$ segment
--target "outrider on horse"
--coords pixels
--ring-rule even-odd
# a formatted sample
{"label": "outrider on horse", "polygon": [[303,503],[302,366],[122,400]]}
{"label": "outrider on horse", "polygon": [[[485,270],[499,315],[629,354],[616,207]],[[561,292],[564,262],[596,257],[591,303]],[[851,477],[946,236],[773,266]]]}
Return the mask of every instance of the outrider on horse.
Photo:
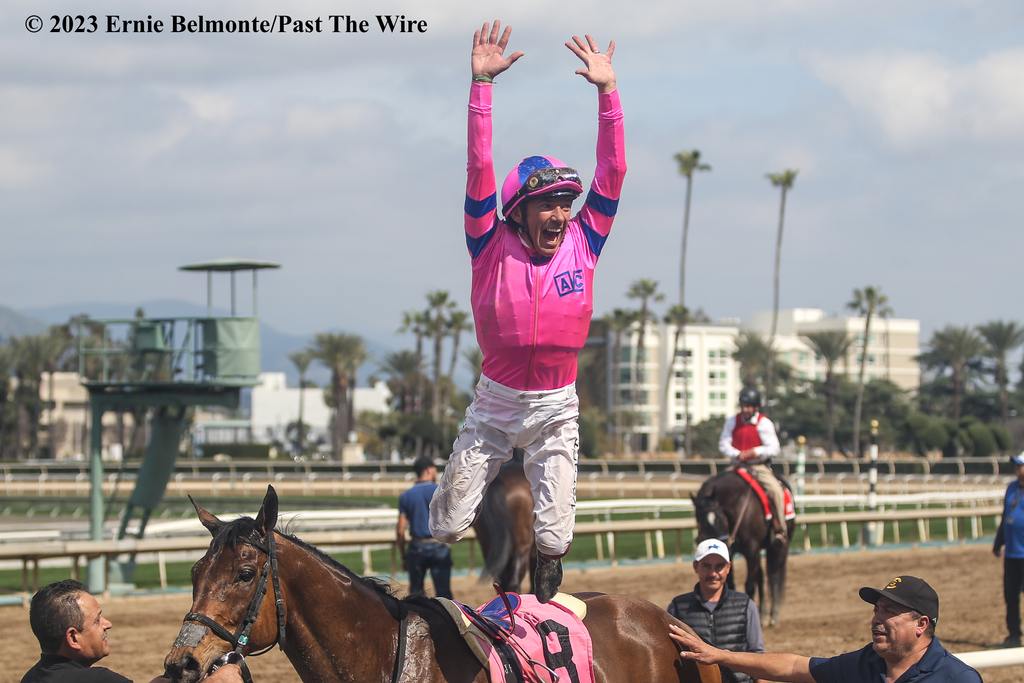
{"label": "outrider on horse", "polygon": [[[747,567],[744,589],[749,596],[758,598],[761,615],[769,615],[769,625],[779,624],[779,613],[785,597],[785,582],[789,545],[795,525],[794,519],[786,520],[788,535],[784,542],[773,538],[771,522],[766,519],[761,502],[751,486],[731,469],[707,479],[693,498],[695,513],[698,525],[698,542],[710,538],[717,538],[727,543],[734,557],[738,554],[744,557]],[[770,603],[770,610],[766,612],[764,583],[765,573],[761,563],[761,550],[765,550]],[[734,588],[733,573],[728,578],[729,587]]]}
{"label": "outrider on horse", "polygon": [[[275,530],[278,514],[278,497],[270,486],[255,519],[244,517],[225,523],[197,504],[197,516],[213,537],[208,552],[193,566],[193,603],[165,660],[165,675],[173,681],[194,683],[230,652],[232,661],[280,646],[303,681],[323,683],[350,681],[486,683],[489,674],[460,635],[460,629],[439,602],[424,598],[397,599],[380,580],[361,577],[295,536]],[[585,623],[593,644],[593,666],[595,683],[641,680],[656,683],[715,683],[721,680],[717,667],[697,666],[681,659],[668,634],[669,623],[680,623],[651,603],[634,598],[583,592],[575,596],[586,603]]]}
{"label": "outrider on horse", "polygon": [[[778,479],[770,467],[771,457],[779,453],[779,442],[772,422],[760,413],[761,397],[757,389],[745,388],[740,392],[740,413],[728,419],[723,427],[719,446],[722,454],[732,458],[734,465],[728,470],[708,479],[693,498],[698,527],[698,542],[711,537],[726,541],[733,555],[742,555],[748,564],[744,590],[753,598],[756,591],[762,616],[767,615],[770,626],[779,623],[779,613],[784,600],[786,567],[790,542],[795,525],[792,509],[782,501],[788,494],[788,484]],[[771,610],[765,610],[764,571],[761,564],[761,549],[765,550]],[[729,588],[735,585],[731,573],[728,578]]]}

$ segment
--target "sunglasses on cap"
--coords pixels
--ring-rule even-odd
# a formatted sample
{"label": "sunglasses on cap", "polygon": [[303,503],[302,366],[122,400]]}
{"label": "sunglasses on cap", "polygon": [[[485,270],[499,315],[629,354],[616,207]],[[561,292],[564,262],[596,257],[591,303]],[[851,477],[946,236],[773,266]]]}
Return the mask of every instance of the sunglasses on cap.
{"label": "sunglasses on cap", "polygon": [[570,168],[565,167],[561,168],[547,168],[539,169],[530,174],[517,193],[518,195],[523,196],[557,183],[568,182],[574,183],[582,187],[582,182],[577,170]]}

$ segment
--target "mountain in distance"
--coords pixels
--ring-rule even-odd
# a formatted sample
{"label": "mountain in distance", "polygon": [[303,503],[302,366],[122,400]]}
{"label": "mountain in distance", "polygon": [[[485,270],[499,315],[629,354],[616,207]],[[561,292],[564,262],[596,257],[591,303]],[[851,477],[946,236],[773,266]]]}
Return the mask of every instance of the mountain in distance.
{"label": "mountain in distance", "polygon": [[[14,314],[27,321],[38,321],[39,331],[44,331],[49,324],[63,324],[73,316],[83,313],[95,318],[132,318],[137,308],[142,308],[147,317],[203,317],[209,314],[205,306],[185,301],[167,299],[148,301],[134,304],[101,302],[66,304],[28,309]],[[290,386],[297,386],[298,374],[288,357],[291,353],[305,349],[312,342],[313,334],[303,335],[284,332],[261,321],[260,325],[261,343],[261,364],[264,372],[285,372]],[[358,371],[358,384],[365,387],[370,376],[379,373],[379,367],[386,355],[394,350],[393,345],[363,336],[369,360]],[[325,386],[329,380],[329,371],[320,364],[315,362],[310,365],[306,378]],[[226,311],[214,307],[213,315],[229,315]],[[4,308],[0,307],[0,323],[2,325]],[[1,326],[0,337],[7,336]]]}
{"label": "mountain in distance", "polygon": [[15,337],[39,334],[46,331],[48,325],[41,320],[17,311],[6,306],[0,305],[0,341]]}

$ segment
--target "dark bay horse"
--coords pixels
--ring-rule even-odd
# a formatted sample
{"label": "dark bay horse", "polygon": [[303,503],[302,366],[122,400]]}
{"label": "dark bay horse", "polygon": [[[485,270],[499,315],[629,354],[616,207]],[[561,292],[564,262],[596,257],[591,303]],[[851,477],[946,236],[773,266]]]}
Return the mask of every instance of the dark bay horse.
{"label": "dark bay horse", "polygon": [[514,458],[502,466],[497,476],[485,492],[478,515],[473,524],[484,559],[482,578],[490,577],[506,591],[521,592],[524,577],[530,572],[532,589],[532,568],[535,562],[534,511],[534,501],[521,459]]}
{"label": "dark bay horse", "polygon": [[[271,486],[255,520],[245,517],[226,523],[196,504],[198,518],[213,536],[208,552],[192,567],[193,603],[180,632],[165,660],[165,676],[176,682],[195,683],[219,659],[232,651],[243,656],[279,645],[304,682],[329,683],[345,681],[371,682],[486,683],[489,676],[462,639],[457,628],[438,602],[422,598],[397,599],[380,581],[361,577],[294,536],[275,531],[279,499]],[[596,680],[600,683],[640,680],[655,683],[721,683],[719,669],[681,660],[668,634],[668,623],[679,623],[657,606],[639,599],[585,592],[576,596],[586,602],[588,611],[584,621],[592,635]]]}
{"label": "dark bay horse", "polygon": [[[747,567],[744,590],[753,599],[757,593],[762,618],[766,615],[765,607],[764,572],[761,562],[761,550],[765,548],[769,593],[771,602],[768,625],[779,624],[779,612],[784,601],[787,558],[795,524],[792,519],[787,522],[787,543],[772,542],[771,522],[765,520],[761,504],[751,487],[735,471],[729,470],[707,479],[693,498],[695,514],[698,525],[698,542],[710,538],[717,538],[728,543],[733,558],[738,554],[744,557]],[[734,578],[731,572],[727,580],[730,589],[734,587]]]}

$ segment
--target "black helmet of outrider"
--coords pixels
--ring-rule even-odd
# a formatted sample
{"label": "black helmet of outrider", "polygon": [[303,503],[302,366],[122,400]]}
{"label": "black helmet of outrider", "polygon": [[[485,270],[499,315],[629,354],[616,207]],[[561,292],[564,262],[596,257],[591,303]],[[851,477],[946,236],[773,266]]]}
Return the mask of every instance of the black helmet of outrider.
{"label": "black helmet of outrider", "polygon": [[747,405],[756,407],[760,407],[762,403],[761,396],[757,389],[748,387],[741,390],[739,396],[739,404],[743,406]]}

